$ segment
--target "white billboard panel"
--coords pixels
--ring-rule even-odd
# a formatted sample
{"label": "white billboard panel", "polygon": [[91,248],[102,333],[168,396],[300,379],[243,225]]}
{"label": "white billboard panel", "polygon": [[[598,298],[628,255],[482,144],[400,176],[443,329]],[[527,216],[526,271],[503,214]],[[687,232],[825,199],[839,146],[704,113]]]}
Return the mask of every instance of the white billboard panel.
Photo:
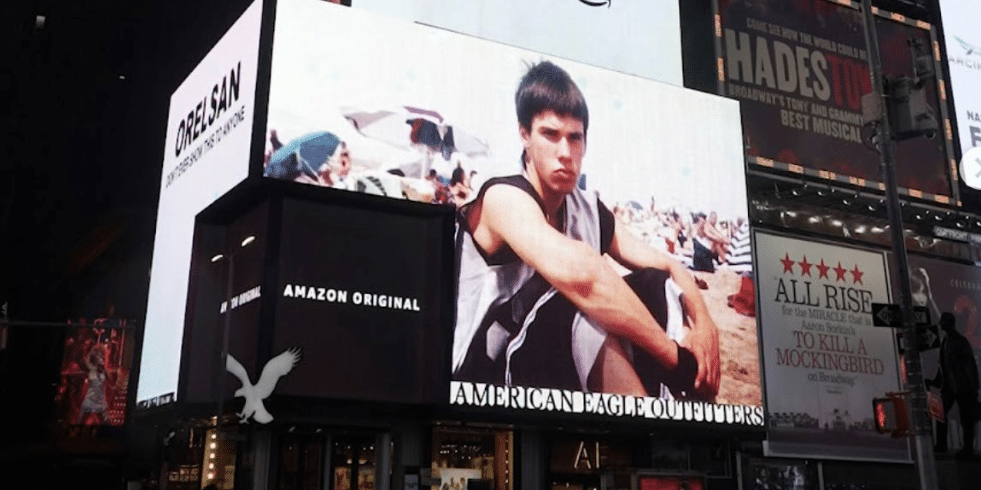
{"label": "white billboard panel", "polygon": [[568,0],[473,0],[453,2],[437,2],[429,0],[352,0],[352,8],[369,10],[486,39],[676,85],[683,85],[682,70],[679,3],[674,0],[614,1]]}
{"label": "white billboard panel", "polygon": [[[981,14],[981,4],[973,0],[940,0],[940,4],[949,70],[949,76],[954,103],[955,115],[962,154],[967,154],[972,148],[981,147],[981,33],[977,26],[977,20]],[[981,189],[981,181],[976,177],[981,169],[981,153],[975,151],[970,161],[966,158],[960,169],[960,178],[972,189]]]}
{"label": "white billboard panel", "polygon": [[178,381],[195,215],[248,176],[254,113],[262,0],[257,0],[242,15],[171,96],[168,120],[146,320],[137,399],[138,406],[145,407],[173,401]]}
{"label": "white billboard panel", "polygon": [[769,454],[781,456],[909,461],[907,442],[882,436],[875,431],[872,399],[900,389],[894,329],[872,326],[871,303],[891,303],[886,254],[756,232],[757,276],[758,298],[769,420],[767,450]]}

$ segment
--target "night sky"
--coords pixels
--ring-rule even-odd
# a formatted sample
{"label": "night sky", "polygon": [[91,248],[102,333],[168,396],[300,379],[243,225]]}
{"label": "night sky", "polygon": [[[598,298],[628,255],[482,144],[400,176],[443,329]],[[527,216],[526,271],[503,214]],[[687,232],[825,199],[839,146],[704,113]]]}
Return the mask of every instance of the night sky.
{"label": "night sky", "polygon": [[[204,3],[181,0],[84,1],[40,0],[24,2],[7,2],[0,8],[2,45],[7,46],[4,63],[13,63],[1,78],[0,118],[4,123],[6,163],[0,169],[0,228],[3,238],[0,253],[0,303],[8,301],[11,320],[62,321],[67,317],[101,315],[108,301],[117,304],[118,314],[142,320],[152,245],[169,96],[250,2],[241,0]],[[112,269],[111,263],[129,271],[131,285],[115,299],[107,285],[99,286],[99,271]]]}
{"label": "night sky", "polygon": [[[170,95],[250,2],[245,0],[198,3],[186,0],[79,0],[4,1],[0,9],[0,46],[4,47],[0,65],[0,106],[4,162],[0,167],[0,304],[7,302],[11,322],[62,322],[106,315],[109,304],[114,304],[116,316],[142,323],[144,319],[169,100]],[[27,444],[46,435],[45,426],[50,422],[64,336],[69,329],[20,325],[10,328],[6,349],[0,349],[0,400],[18,400],[0,407],[0,418],[19,421],[9,427],[0,446]]]}

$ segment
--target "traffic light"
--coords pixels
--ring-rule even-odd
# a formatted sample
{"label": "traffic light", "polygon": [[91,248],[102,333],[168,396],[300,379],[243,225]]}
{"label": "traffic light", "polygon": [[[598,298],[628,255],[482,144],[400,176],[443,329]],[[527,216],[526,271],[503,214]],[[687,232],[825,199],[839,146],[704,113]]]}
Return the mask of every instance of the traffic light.
{"label": "traffic light", "polygon": [[903,437],[909,434],[910,424],[908,405],[906,396],[909,392],[889,392],[885,397],[873,399],[873,411],[876,430],[880,433],[891,433],[893,438]]}

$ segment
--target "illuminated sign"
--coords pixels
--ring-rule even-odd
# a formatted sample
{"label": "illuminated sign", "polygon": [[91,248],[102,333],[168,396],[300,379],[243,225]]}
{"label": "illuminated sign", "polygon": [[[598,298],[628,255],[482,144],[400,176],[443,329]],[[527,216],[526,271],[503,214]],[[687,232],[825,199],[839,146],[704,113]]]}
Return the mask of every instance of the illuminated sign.
{"label": "illuminated sign", "polygon": [[178,381],[195,215],[223,194],[248,176],[255,98],[262,1],[255,1],[242,15],[171,96],[167,127],[145,328],[137,399],[139,408],[175,401]]}

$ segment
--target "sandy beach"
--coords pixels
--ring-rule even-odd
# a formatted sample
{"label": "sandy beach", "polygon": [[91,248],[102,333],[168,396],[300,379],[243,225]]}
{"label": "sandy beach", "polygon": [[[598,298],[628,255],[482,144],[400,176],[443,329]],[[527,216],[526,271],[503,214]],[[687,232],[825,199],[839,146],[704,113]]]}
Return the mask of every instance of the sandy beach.
{"label": "sandy beach", "polygon": [[720,351],[722,376],[720,389],[716,402],[725,404],[748,405],[762,405],[761,374],[760,367],[756,318],[739,314],[727,304],[727,297],[739,291],[741,276],[732,271],[722,268],[713,273],[693,272],[695,276],[705,281],[708,285],[708,289],[702,292],[711,316],[715,321],[720,333]]}

